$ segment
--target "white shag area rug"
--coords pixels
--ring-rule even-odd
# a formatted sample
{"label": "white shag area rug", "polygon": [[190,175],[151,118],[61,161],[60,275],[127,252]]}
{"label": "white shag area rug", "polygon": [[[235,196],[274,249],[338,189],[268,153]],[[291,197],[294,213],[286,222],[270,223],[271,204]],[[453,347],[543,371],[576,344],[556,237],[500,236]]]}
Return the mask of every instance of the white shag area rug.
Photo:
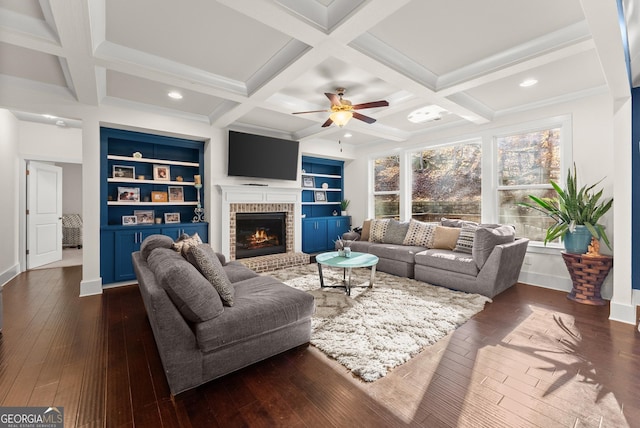
{"label": "white shag area rug", "polygon": [[[345,294],[344,289],[320,288],[317,264],[309,264],[266,273],[293,287],[309,292],[315,297],[316,309],[312,322],[311,344],[342,364],[366,382],[372,382],[384,376],[389,370],[406,362],[425,347],[436,342],[480,312],[491,299],[482,295],[460,292],[414,280],[376,271],[373,288],[352,288],[350,297]],[[342,270],[323,267],[325,285],[342,283]],[[352,275],[352,285],[368,285],[370,269],[354,269]]]}

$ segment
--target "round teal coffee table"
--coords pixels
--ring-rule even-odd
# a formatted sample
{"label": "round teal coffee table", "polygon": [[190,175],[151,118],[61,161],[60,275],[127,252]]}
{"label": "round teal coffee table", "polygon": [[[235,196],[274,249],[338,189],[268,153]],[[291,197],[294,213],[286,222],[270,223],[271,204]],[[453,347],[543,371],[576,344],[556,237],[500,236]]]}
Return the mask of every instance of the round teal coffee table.
{"label": "round teal coffee table", "polygon": [[[371,267],[371,274],[368,288],[374,285],[376,266],[379,260],[377,256],[367,253],[351,252],[351,257],[339,256],[337,251],[333,252],[321,253],[316,256],[316,261],[318,266],[321,288],[331,287],[336,288],[345,288],[346,294],[350,296],[351,286],[351,274],[352,268]],[[343,278],[342,285],[324,285],[322,265],[339,268],[343,268]]]}

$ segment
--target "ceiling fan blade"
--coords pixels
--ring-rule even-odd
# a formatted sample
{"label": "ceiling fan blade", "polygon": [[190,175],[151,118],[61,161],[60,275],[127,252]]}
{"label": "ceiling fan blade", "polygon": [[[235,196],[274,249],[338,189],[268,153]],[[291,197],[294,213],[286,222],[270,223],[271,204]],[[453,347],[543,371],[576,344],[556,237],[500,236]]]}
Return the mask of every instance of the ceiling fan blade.
{"label": "ceiling fan blade", "polygon": [[357,112],[352,112],[353,116],[353,118],[355,118],[370,124],[376,122],[376,119],[372,118],[368,116],[363,115]]}
{"label": "ceiling fan blade", "polygon": [[326,127],[330,126],[333,122],[332,119],[329,118],[325,123],[323,123],[322,127]]}
{"label": "ceiling fan blade", "polygon": [[353,109],[362,109],[380,107],[384,107],[389,105],[388,101],[384,100],[379,101],[371,102],[366,103],[358,104],[352,106]]}
{"label": "ceiling fan blade", "polygon": [[329,93],[325,93],[325,94],[330,101],[331,101],[332,105],[339,106],[343,105],[342,104],[340,100],[340,98],[337,94]]}
{"label": "ceiling fan blade", "polygon": [[313,113],[324,112],[328,112],[331,110],[316,110],[314,111],[310,111],[294,112],[291,114],[300,114]]}

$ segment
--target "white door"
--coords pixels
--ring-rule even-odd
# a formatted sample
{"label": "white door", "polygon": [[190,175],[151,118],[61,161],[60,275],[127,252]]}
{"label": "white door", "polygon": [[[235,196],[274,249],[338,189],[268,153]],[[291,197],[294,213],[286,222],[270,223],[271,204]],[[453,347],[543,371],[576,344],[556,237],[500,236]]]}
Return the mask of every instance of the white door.
{"label": "white door", "polygon": [[30,269],[62,259],[62,168],[54,165],[30,161],[28,165],[27,186],[27,268]]}

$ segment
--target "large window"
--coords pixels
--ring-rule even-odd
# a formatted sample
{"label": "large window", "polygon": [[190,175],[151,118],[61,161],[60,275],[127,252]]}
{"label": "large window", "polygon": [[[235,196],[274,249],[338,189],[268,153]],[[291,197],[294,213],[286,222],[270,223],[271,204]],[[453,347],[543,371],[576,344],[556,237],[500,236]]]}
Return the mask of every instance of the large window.
{"label": "large window", "polygon": [[400,161],[399,156],[393,155],[374,159],[373,164],[373,181],[374,187],[373,196],[374,202],[375,218],[399,218],[400,196]]}
{"label": "large window", "polygon": [[529,132],[496,137],[497,149],[498,204],[499,218],[499,223],[514,224],[519,236],[527,237],[536,241],[543,241],[548,227],[553,224],[553,220],[536,211],[515,205],[519,202],[531,202],[528,195],[535,195],[539,197],[551,197],[555,194],[549,180],[561,181],[561,131],[560,127]]}
{"label": "large window", "polygon": [[411,210],[413,218],[424,221],[439,221],[442,217],[459,218],[479,222],[481,218],[481,175],[482,153],[480,141],[465,143],[425,150],[411,154],[412,178]]}

